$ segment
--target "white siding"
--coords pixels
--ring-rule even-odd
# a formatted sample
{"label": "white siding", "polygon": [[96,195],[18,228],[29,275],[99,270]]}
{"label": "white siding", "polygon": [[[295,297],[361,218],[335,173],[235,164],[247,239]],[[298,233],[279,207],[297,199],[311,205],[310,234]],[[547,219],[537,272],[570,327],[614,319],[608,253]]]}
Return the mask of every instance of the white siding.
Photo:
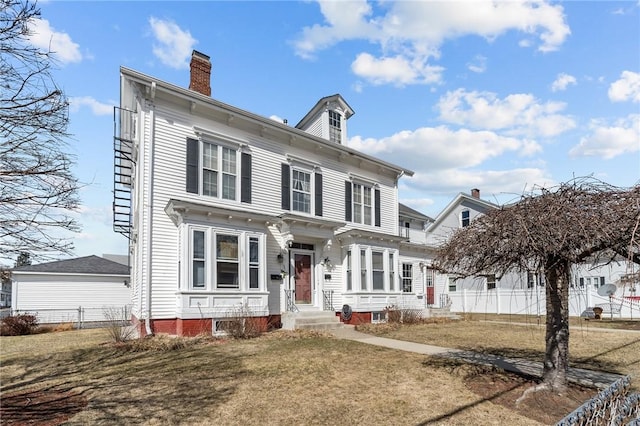
{"label": "white siding", "polygon": [[45,275],[30,275],[14,273],[14,299],[15,303],[11,310],[20,313],[30,313],[38,315],[40,323],[77,321],[79,307],[84,309],[84,321],[104,321],[104,310],[112,307],[120,309],[131,304],[131,290],[123,284],[126,277],[116,276],[84,276],[49,274]]}

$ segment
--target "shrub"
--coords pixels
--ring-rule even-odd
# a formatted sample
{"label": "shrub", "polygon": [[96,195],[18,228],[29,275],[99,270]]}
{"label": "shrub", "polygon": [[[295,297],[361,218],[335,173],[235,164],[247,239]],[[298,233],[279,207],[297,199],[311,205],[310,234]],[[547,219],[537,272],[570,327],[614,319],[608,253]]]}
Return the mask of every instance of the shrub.
{"label": "shrub", "polygon": [[106,321],[106,329],[111,339],[115,342],[123,342],[132,338],[135,337],[135,331],[133,327],[131,327],[128,320],[129,311],[126,306],[121,308],[117,307],[107,307],[103,309],[103,314]]}
{"label": "shrub", "polygon": [[34,334],[38,328],[38,321],[36,315],[24,314],[17,314],[19,315],[9,316],[2,319],[2,324],[0,328],[0,335],[13,336]]}
{"label": "shrub", "polygon": [[260,318],[254,316],[253,312],[249,306],[245,304],[238,307],[233,308],[229,315],[221,323],[221,330],[227,333],[231,337],[239,339],[244,339],[257,337],[261,335],[264,330]]}
{"label": "shrub", "polygon": [[387,322],[391,324],[401,323],[404,324],[415,324],[422,323],[423,321],[422,311],[420,310],[405,308],[401,308],[394,305],[385,307],[384,311],[386,315]]}

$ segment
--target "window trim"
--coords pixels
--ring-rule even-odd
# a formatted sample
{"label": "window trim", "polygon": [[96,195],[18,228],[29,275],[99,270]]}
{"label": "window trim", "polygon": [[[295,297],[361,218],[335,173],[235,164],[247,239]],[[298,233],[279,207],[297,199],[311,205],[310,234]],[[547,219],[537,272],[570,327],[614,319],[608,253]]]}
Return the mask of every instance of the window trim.
{"label": "window trim", "polygon": [[[469,209],[465,209],[460,212],[460,224],[462,228],[466,227],[470,225],[471,219],[470,211]],[[465,219],[465,213],[467,217]]]}
{"label": "window trim", "polygon": [[[402,262],[402,275],[401,282],[402,280],[401,286],[403,294],[410,293],[414,293],[414,285],[413,281],[414,277],[413,270],[413,264],[409,262]],[[409,280],[409,289],[407,292],[407,287],[405,281]],[[409,273],[407,276],[407,270]]]}
{"label": "window trim", "polygon": [[[208,227],[193,225],[187,225],[186,239],[188,243],[187,262],[181,262],[188,266],[184,272],[186,276],[186,286],[180,288],[184,291],[228,293],[261,292],[266,290],[266,264],[265,260],[266,246],[266,238],[265,233],[249,231],[240,231],[228,228]],[[227,261],[218,259],[217,254],[217,236],[235,236],[238,242],[237,255],[238,287],[219,287],[217,281],[218,263]],[[193,244],[195,232],[204,232],[204,249],[205,253],[204,262],[204,287],[193,287],[194,272],[193,268],[194,260],[194,248]],[[258,255],[257,262],[250,262],[250,248],[252,240],[258,243]],[[251,269],[258,269],[258,275],[257,287],[251,287]]]}

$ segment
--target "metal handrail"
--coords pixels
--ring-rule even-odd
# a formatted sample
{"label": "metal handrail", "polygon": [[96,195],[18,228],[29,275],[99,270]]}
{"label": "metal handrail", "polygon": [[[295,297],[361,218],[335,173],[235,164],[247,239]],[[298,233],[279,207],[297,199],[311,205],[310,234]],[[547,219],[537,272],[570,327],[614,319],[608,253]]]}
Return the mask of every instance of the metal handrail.
{"label": "metal handrail", "polygon": [[285,289],[286,303],[286,311],[293,312],[299,312],[299,310],[294,301],[295,290],[287,289]]}
{"label": "metal handrail", "polygon": [[333,306],[333,295],[334,291],[332,290],[323,290],[323,310],[326,311],[335,311],[334,307]]}

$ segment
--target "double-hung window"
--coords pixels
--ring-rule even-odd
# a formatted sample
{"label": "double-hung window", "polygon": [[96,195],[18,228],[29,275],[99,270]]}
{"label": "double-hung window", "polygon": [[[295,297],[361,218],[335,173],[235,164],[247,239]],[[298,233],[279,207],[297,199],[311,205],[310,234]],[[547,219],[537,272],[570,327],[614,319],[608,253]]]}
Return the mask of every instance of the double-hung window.
{"label": "double-hung window", "polygon": [[216,237],[216,284],[217,288],[239,288],[238,236],[234,235],[217,234]]}
{"label": "double-hung window", "polygon": [[405,293],[411,293],[413,290],[412,286],[413,278],[413,265],[410,263],[402,263],[402,291]]}
{"label": "double-hung window", "polygon": [[249,240],[249,289],[259,289],[259,239],[256,237],[250,237]]}
{"label": "double-hung window", "polygon": [[351,250],[349,250],[348,252],[347,250],[346,262],[347,284],[347,291],[351,291],[352,289],[352,281],[353,283],[352,276],[352,259]]}
{"label": "double-hung window", "polygon": [[292,171],[292,210],[305,213],[311,213],[311,173],[310,173],[294,168]]}
{"label": "double-hung window", "polygon": [[199,289],[205,288],[206,283],[205,276],[206,272],[205,263],[205,232],[198,230],[193,231],[192,244],[192,287]]}
{"label": "double-hung window", "polygon": [[222,146],[207,142],[202,142],[202,191],[203,195],[211,196],[229,200],[236,200],[237,161],[237,152],[227,147]]}
{"label": "double-hung window", "polygon": [[487,288],[487,290],[492,290],[496,289],[496,275],[494,274],[490,274],[486,276]]}
{"label": "double-hung window", "polygon": [[372,225],[372,188],[361,184],[353,183],[353,222]]}
{"label": "double-hung window", "polygon": [[364,249],[360,251],[360,266],[361,274],[360,279],[361,289],[362,291],[366,291],[368,289],[367,276],[368,275],[367,270],[367,262],[366,249],[365,251]]}
{"label": "double-hung window", "polygon": [[338,112],[331,110],[328,111],[329,119],[329,141],[341,144],[341,116]]}
{"label": "double-hung window", "polygon": [[461,225],[462,227],[466,227],[469,226],[470,222],[470,211],[468,210],[463,210],[461,213]]}
{"label": "double-hung window", "polygon": [[384,253],[380,252],[372,252],[372,261],[373,291],[377,290],[379,291],[384,290]]}
{"label": "double-hung window", "polygon": [[389,257],[389,288],[391,292],[395,291],[395,267],[396,269],[395,262],[395,254],[390,252]]}

